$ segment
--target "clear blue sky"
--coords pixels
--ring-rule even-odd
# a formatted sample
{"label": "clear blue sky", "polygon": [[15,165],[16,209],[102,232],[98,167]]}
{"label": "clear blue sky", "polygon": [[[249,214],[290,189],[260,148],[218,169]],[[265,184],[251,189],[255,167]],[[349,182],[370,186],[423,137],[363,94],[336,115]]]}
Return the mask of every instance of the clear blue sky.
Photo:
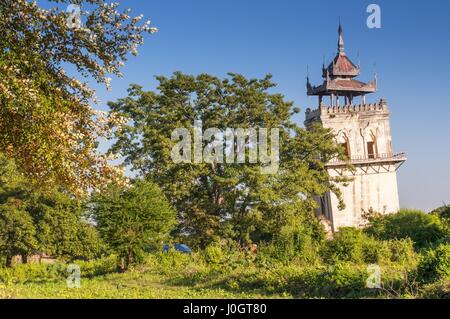
{"label": "clear blue sky", "polygon": [[[323,55],[329,63],[336,51],[338,21],[340,17],[344,30],[344,37],[347,54],[356,62],[360,59],[362,68],[361,80],[369,80],[377,69],[380,91],[367,99],[374,102],[381,97],[387,98],[392,114],[391,125],[395,150],[408,152],[408,161],[398,173],[401,206],[428,210],[442,205],[443,200],[450,205],[450,44],[450,0],[434,1],[379,1],[343,0],[339,1],[257,0],[229,0],[225,1],[199,0],[161,0],[157,1],[129,0],[122,2],[124,6],[132,8],[136,13],[142,13],[161,30],[158,34],[148,37],[137,58],[132,58],[124,69],[125,78],[113,80],[113,92],[107,92],[101,87],[97,93],[104,102],[100,107],[107,110],[106,102],[126,95],[126,89],[130,83],[138,83],[149,89],[154,89],[156,85],[153,75],[169,75],[177,70],[193,74],[205,72],[224,77],[229,71],[241,73],[249,77],[261,77],[270,72],[278,84],[277,90],[302,109],[302,113],[294,119],[302,126],[306,107],[316,107],[316,98],[307,98],[305,90],[306,69],[308,64],[312,82],[319,83]],[[368,29],[366,25],[367,16],[366,9],[370,3],[380,4],[382,12],[382,29]]]}

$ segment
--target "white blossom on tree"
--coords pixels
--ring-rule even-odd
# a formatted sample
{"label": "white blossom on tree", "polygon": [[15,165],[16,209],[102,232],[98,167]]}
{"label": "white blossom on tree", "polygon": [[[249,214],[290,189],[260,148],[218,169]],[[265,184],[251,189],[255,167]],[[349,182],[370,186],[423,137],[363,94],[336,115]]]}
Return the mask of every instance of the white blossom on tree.
{"label": "white blossom on tree", "polygon": [[[121,70],[130,54],[136,55],[138,46],[143,44],[145,35],[158,31],[140,16],[132,17],[130,9],[119,10],[119,3],[102,0],[48,0],[53,4],[51,9],[43,9],[35,1],[23,0],[0,0],[0,151],[14,159],[23,172],[35,182],[54,184],[64,186],[77,193],[81,193],[89,189],[96,189],[112,181],[123,181],[122,168],[109,165],[109,155],[99,154],[97,150],[98,139],[110,137],[115,128],[127,121],[114,114],[100,114],[90,106],[96,100],[95,93],[86,82],[91,79],[110,87],[111,76],[122,76]],[[77,5],[80,9],[80,27],[67,22],[75,12],[67,9],[68,5]],[[79,72],[76,78],[69,76],[64,68],[71,65]]]}

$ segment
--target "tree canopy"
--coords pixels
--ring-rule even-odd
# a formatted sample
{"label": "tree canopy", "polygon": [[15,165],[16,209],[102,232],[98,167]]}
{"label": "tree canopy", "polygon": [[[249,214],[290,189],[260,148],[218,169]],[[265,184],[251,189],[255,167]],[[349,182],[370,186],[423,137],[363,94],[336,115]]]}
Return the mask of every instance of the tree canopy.
{"label": "tree canopy", "polygon": [[129,188],[125,189],[112,185],[104,192],[94,195],[92,202],[92,217],[97,224],[97,228],[100,234],[110,249],[121,257],[121,263],[120,268],[123,270],[127,269],[130,265],[140,260],[145,250],[156,244],[160,245],[172,229],[175,223],[175,213],[160,190],[154,183],[143,180],[138,180]]}
{"label": "tree canopy", "polygon": [[[331,132],[318,126],[308,132],[291,121],[291,115],[298,110],[280,94],[272,93],[274,86],[270,76],[260,79],[248,79],[238,74],[231,74],[225,79],[206,74],[192,76],[177,72],[170,78],[159,76],[158,92],[147,92],[137,85],[130,86],[129,96],[109,104],[113,112],[131,120],[116,136],[117,140],[111,151],[123,154],[128,164],[141,175],[154,181],[160,186],[178,213],[179,224],[178,235],[187,235],[196,244],[205,245],[219,238],[232,238],[244,245],[256,240],[271,239],[286,225],[293,225],[300,214],[311,213],[316,204],[314,197],[330,190],[340,195],[336,185],[344,180],[330,178],[325,168],[325,163],[332,158],[340,155],[341,150],[335,143]],[[171,136],[175,129],[184,128],[193,133],[195,120],[201,120],[204,129],[215,128],[223,132],[230,128],[250,129],[254,128],[279,129],[279,167],[275,174],[266,174],[261,169],[261,163],[239,163],[235,160],[222,162],[217,160],[198,163],[187,162],[177,163],[171,158],[172,150],[178,141]],[[211,141],[204,138],[201,146],[205,147]],[[244,144],[251,148],[248,141]]]}
{"label": "tree canopy", "polygon": [[102,254],[102,244],[93,225],[86,220],[82,202],[66,191],[55,188],[42,191],[32,186],[24,175],[19,172],[13,161],[0,154],[0,257],[5,257],[7,265],[11,265],[11,261],[14,256],[22,256],[23,261],[27,262],[27,257],[34,254],[44,254],[67,260],[95,258]]}
{"label": "tree canopy", "polygon": [[[112,128],[123,121],[113,114],[108,115],[94,110],[90,105],[95,100],[95,92],[79,80],[79,76],[109,85],[109,75],[121,76],[120,70],[130,53],[137,54],[137,48],[143,41],[144,34],[157,31],[141,20],[142,16],[131,17],[129,9],[119,12],[119,5],[105,0],[89,0],[75,1],[81,8],[80,17],[81,25],[77,26],[71,23],[72,13],[66,11],[69,0],[49,0],[52,8],[48,9],[38,5],[36,1],[20,0],[0,0],[0,94],[0,151],[15,160],[21,170],[29,177],[30,181],[44,185],[62,185],[76,193],[81,193],[91,188],[97,188],[112,181],[118,182],[121,178],[121,170],[108,164],[109,158],[97,151],[98,138],[110,136]],[[70,75],[67,69],[76,69],[76,74]]]}

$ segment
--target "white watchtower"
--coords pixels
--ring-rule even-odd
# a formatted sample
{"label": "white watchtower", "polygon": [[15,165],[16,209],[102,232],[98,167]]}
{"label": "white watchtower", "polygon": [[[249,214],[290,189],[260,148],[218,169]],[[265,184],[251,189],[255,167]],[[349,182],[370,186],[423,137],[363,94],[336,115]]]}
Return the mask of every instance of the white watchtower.
{"label": "white watchtower", "polygon": [[[339,26],[338,54],[327,68],[323,67],[322,75],[324,80],[320,86],[312,86],[307,80],[307,91],[309,96],[318,96],[319,106],[316,110],[307,109],[305,125],[308,130],[315,123],[319,123],[325,127],[332,129],[336,136],[336,140],[343,147],[350,163],[354,166],[354,171],[347,170],[347,162],[336,159],[326,164],[330,176],[347,176],[353,179],[347,187],[340,186],[346,207],[343,211],[338,209],[339,204],[338,200],[334,194],[328,193],[319,199],[320,206],[316,213],[328,221],[333,232],[344,226],[360,227],[364,222],[363,213],[371,210],[385,214],[398,212],[399,204],[396,173],[398,169],[406,160],[405,153],[394,154],[390,129],[390,114],[386,100],[382,99],[378,102],[370,104],[366,103],[366,94],[372,93],[377,90],[377,80],[375,79],[367,83],[361,82],[355,79],[360,73],[360,67],[355,65],[345,54],[342,27]],[[330,97],[330,106],[325,104],[324,97]],[[359,105],[353,102],[358,96],[360,100]]]}

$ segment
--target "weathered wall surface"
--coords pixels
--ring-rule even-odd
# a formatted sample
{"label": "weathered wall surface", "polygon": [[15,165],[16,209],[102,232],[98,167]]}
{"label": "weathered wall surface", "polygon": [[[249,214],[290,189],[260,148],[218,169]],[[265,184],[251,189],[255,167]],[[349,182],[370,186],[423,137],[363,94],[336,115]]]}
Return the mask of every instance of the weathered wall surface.
{"label": "weathered wall surface", "polygon": [[[377,212],[384,213],[396,213],[399,209],[399,203],[397,185],[397,178],[394,166],[390,172],[367,174],[358,174],[354,177],[354,181],[346,187],[340,186],[346,207],[342,212],[337,209],[339,203],[335,194],[330,194],[332,214],[332,226],[335,231],[340,227],[351,226],[358,227],[363,225],[362,212],[372,209]],[[336,175],[335,171],[331,170],[330,175]]]}
{"label": "weathered wall surface", "polygon": [[[325,216],[331,223],[332,228],[335,232],[340,227],[348,226],[359,227],[364,223],[362,213],[371,210],[382,213],[396,213],[399,209],[399,205],[396,170],[397,164],[388,160],[393,156],[392,140],[389,120],[390,114],[385,99],[375,104],[350,105],[338,107],[327,107],[323,105],[314,111],[307,110],[305,124],[308,129],[313,123],[320,123],[327,128],[331,128],[336,135],[336,143],[348,145],[349,157],[355,168],[353,172],[346,170],[341,167],[329,165],[329,176],[345,175],[354,179],[347,187],[340,186],[346,207],[343,211],[339,211],[338,206],[339,202],[334,194],[327,194],[323,199],[319,213]],[[367,143],[373,143],[374,147],[371,151]]]}

